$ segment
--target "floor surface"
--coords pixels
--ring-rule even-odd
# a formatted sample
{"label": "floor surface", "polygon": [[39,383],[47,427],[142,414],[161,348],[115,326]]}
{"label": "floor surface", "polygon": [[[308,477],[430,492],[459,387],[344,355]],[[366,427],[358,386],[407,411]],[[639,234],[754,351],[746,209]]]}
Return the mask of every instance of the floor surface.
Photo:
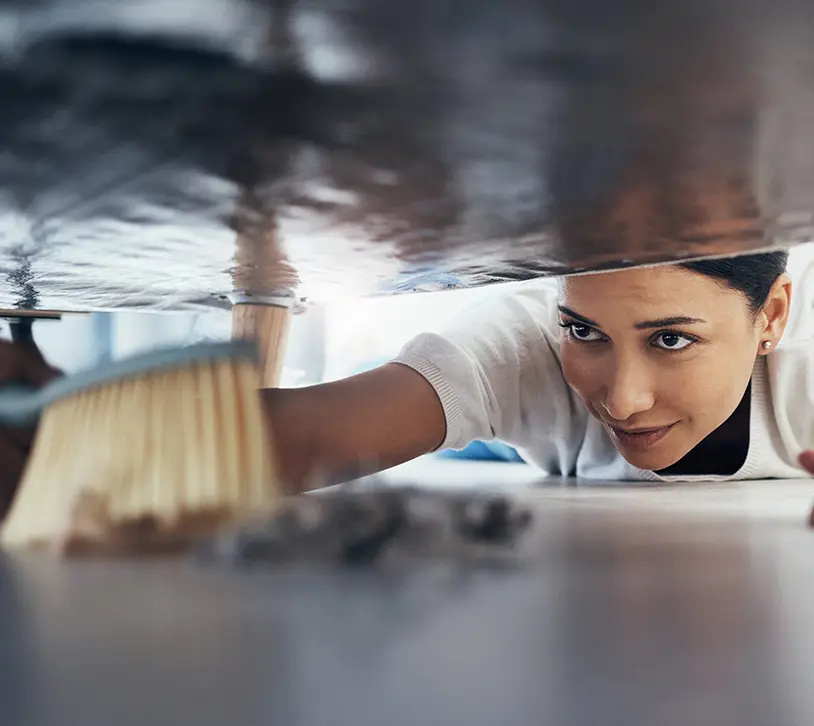
{"label": "floor surface", "polygon": [[503,484],[534,504],[537,523],[522,560],[512,567],[474,567],[459,563],[427,563],[403,570],[365,571],[263,568],[245,572],[184,562],[54,562],[38,556],[0,558],[0,711],[3,723],[25,726],[191,725],[292,726],[350,725],[527,726],[531,724],[657,726],[701,725],[810,726],[814,718],[814,534],[805,524],[814,496],[814,480],[780,481],[704,486],[585,486],[572,481],[535,484],[527,466],[422,462],[390,472],[390,481],[440,478],[450,486]]}

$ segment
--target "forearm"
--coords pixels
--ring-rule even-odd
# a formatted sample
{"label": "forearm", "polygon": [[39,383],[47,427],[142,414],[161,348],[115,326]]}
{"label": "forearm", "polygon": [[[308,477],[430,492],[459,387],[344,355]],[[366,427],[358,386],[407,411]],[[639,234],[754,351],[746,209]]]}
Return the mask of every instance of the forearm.
{"label": "forearm", "polygon": [[442,407],[433,389],[423,377],[405,366],[389,364],[380,368],[343,380],[297,389],[267,389],[263,391],[273,431],[280,475],[285,484],[296,491],[333,483],[394,466],[436,449],[444,441],[445,421]]}

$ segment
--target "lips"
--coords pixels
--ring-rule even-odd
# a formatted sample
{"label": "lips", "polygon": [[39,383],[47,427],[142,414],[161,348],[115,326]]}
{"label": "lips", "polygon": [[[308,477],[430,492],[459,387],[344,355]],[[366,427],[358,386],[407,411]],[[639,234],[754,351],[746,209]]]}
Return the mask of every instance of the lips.
{"label": "lips", "polygon": [[615,440],[621,445],[626,448],[633,448],[643,450],[651,447],[663,439],[672,429],[676,425],[675,423],[661,427],[644,429],[628,430],[618,428],[606,423],[606,426]]}

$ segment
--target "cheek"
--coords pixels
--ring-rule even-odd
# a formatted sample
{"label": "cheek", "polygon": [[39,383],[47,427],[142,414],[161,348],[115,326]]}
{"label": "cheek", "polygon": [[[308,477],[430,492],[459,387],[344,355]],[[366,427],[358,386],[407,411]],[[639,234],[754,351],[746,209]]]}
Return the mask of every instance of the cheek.
{"label": "cheek", "polygon": [[665,374],[659,388],[659,406],[682,418],[693,427],[694,431],[702,438],[726,421],[739,404],[751,374],[753,359],[738,355],[739,351],[725,348],[706,351],[696,359],[679,366]]}
{"label": "cheek", "polygon": [[602,374],[600,363],[596,356],[590,356],[566,341],[561,346],[561,359],[563,370],[563,375],[566,381],[583,400],[592,400],[601,387]]}
{"label": "cheek", "polygon": [[740,355],[731,350],[719,351],[701,360],[687,371],[686,381],[682,388],[682,395],[695,401],[697,408],[701,411],[715,412],[718,410],[714,404],[737,405],[751,375],[755,359],[747,354]]}

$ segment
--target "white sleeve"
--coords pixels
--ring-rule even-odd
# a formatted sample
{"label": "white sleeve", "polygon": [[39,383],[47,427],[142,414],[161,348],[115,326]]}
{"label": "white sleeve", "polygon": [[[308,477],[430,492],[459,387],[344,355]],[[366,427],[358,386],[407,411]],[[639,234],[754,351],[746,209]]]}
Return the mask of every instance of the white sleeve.
{"label": "white sleeve", "polygon": [[811,341],[814,337],[814,257],[803,266],[791,271],[793,283],[792,288],[792,298],[788,323],[780,344],[783,348],[795,345],[802,341]]}
{"label": "white sleeve", "polygon": [[814,448],[814,260],[810,260],[808,264],[793,275],[792,301],[788,326],[776,350],[766,358],[771,391],[770,402],[776,427],[787,463],[797,467],[797,457],[803,450]]}
{"label": "white sleeve", "polygon": [[423,333],[405,345],[393,361],[410,367],[425,377],[434,388],[442,404],[446,420],[446,437],[440,448],[462,449],[473,440],[500,439],[520,448],[540,449],[540,442],[551,440],[562,455],[562,445],[575,452],[584,435],[584,410],[564,380],[559,355],[559,330],[556,324],[556,287],[535,282],[505,294],[495,295],[458,318],[453,327],[441,333]]}

